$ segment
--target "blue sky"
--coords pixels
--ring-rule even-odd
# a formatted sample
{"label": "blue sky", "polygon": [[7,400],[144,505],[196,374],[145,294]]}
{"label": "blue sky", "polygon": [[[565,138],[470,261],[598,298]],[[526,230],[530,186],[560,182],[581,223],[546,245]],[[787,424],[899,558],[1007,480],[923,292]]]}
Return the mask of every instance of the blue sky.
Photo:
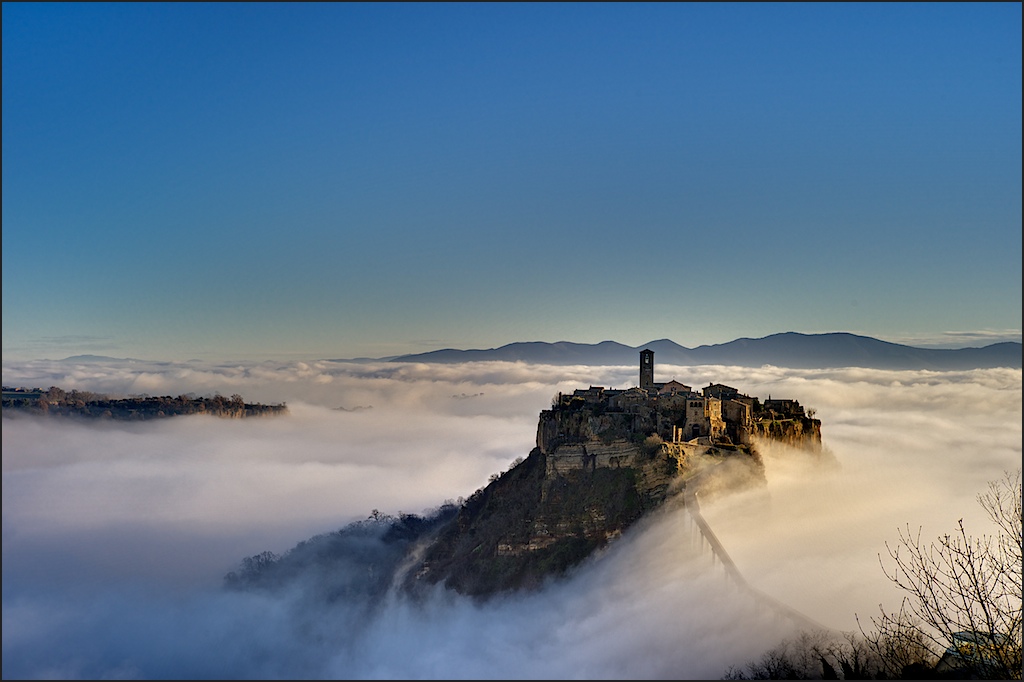
{"label": "blue sky", "polygon": [[849,331],[916,345],[977,345],[1021,337],[1021,4],[330,4],[64,4],[4,3],[2,29],[3,109],[3,354],[5,359],[94,354],[164,359],[382,356],[445,347],[489,347],[522,340],[630,343],[667,337],[689,347],[787,331]]}

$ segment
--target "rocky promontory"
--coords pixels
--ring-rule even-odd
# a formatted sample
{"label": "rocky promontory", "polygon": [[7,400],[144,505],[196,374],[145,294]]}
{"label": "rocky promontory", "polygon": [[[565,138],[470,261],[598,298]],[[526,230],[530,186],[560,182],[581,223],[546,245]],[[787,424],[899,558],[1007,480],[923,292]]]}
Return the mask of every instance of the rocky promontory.
{"label": "rocky promontory", "polygon": [[[757,444],[773,440],[820,453],[822,425],[795,400],[760,400],[721,384],[712,384],[698,392],[676,381],[656,385],[641,368],[641,387],[617,391],[594,386],[559,396],[539,415],[536,448],[463,501],[447,503],[427,518],[406,514],[396,518],[374,512],[369,519],[304,542],[282,557],[266,553],[248,559],[227,578],[227,586],[237,589],[274,589],[316,570],[334,587],[322,594],[329,598],[360,592],[369,598],[396,589],[413,596],[439,585],[482,600],[505,591],[533,589],[563,574],[628,531],[633,524],[681,492],[705,496],[765,484],[764,467]],[[356,571],[329,570],[331,563]]]}

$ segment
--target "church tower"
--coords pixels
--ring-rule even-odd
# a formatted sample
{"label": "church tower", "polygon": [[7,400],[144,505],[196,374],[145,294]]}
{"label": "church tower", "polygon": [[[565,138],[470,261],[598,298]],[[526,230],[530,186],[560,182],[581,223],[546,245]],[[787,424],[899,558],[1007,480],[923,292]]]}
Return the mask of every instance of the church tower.
{"label": "church tower", "polygon": [[642,389],[652,389],[654,385],[654,352],[648,349],[640,351],[640,380],[639,387]]}

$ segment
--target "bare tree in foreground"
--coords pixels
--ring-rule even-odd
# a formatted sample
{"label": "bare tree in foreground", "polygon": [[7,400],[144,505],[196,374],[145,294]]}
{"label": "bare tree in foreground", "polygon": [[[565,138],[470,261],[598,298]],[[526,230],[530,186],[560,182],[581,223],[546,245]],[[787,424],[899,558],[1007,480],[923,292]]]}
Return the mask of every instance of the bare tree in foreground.
{"label": "bare tree in foreground", "polygon": [[1022,529],[1021,468],[989,484],[988,491],[976,498],[996,526],[996,535],[970,536],[960,520],[956,531],[926,545],[908,527],[899,533],[899,542],[893,547],[886,545],[892,566],[879,558],[887,578],[906,593],[899,611],[892,614],[880,606],[881,616],[871,619],[875,631],[863,634],[883,662],[888,676],[900,677],[909,666],[922,666],[940,672],[945,667],[970,671],[978,677],[988,679],[1021,679],[1022,669]]}
{"label": "bare tree in foreground", "polygon": [[825,630],[805,631],[798,632],[794,638],[784,640],[778,645],[742,667],[729,666],[723,678],[728,680],[767,679],[872,679],[882,667],[870,645],[854,633],[839,633]]}

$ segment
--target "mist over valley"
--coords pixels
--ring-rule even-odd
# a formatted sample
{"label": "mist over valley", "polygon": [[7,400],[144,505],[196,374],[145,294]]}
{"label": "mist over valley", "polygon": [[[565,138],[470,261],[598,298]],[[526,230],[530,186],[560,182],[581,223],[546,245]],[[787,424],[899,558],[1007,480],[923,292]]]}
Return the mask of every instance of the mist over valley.
{"label": "mist over valley", "polygon": [[[7,679],[665,679],[869,677],[834,647],[878,619],[897,630],[898,657],[874,656],[889,677],[926,678],[944,659],[954,674],[1020,677],[1022,382],[1022,3],[3,3],[2,452],[2,678]],[[895,619],[908,593],[892,580],[893,563],[950,532],[979,556],[996,620],[952,588],[969,613],[921,645],[924,631]],[[1003,516],[982,505],[989,484],[1008,480]],[[792,641],[803,647],[799,669],[777,665]]]}
{"label": "mist over valley", "polygon": [[[263,551],[283,555],[298,545],[381,513],[426,515],[470,495],[534,447],[538,412],[549,407],[554,395],[590,385],[625,388],[636,384],[636,365],[571,366],[498,361],[455,364],[369,362],[159,363],[95,360],[4,362],[4,384],[86,390],[119,395],[241,394],[248,400],[288,404],[288,415],[233,421],[195,415],[141,423],[72,422],[19,416],[3,420],[3,677],[334,677],[465,678],[529,677],[714,678],[774,645],[793,627],[735,588],[695,540],[689,516],[668,504],[563,578],[530,593],[504,595],[483,604],[441,589],[419,603],[393,596],[375,604],[357,595],[318,601],[327,586],[315,570],[283,592],[224,591],[224,576]],[[827,627],[848,632],[882,603],[895,607],[901,597],[881,573],[878,556],[903,525],[922,526],[925,537],[945,532],[959,520],[983,533],[987,522],[974,496],[1021,459],[1021,370],[1005,368],[939,372],[846,368],[800,370],[778,367],[658,365],[658,377],[700,386],[722,382],[751,395],[798,399],[821,419],[825,459],[783,445],[763,448],[767,485],[702,503],[703,514],[750,585]],[[355,574],[330,577],[336,583],[360,584]]]}

